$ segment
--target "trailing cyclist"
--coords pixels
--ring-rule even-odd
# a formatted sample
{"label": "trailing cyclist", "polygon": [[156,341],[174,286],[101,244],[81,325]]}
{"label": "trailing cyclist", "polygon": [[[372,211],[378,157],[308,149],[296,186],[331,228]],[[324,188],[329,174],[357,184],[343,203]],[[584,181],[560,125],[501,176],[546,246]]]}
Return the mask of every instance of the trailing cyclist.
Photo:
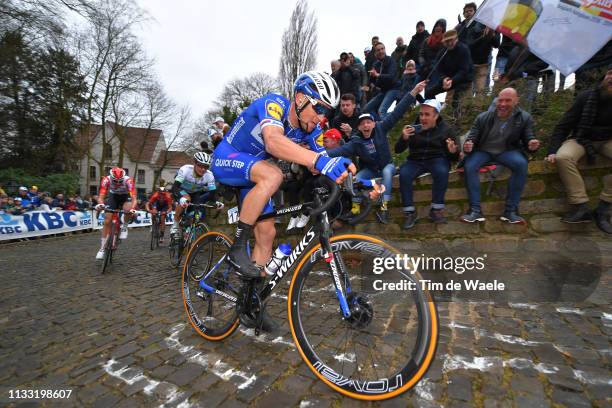
{"label": "trailing cyclist", "polygon": [[211,160],[211,156],[204,152],[196,152],[193,157],[195,163],[182,166],[177,173],[172,189],[172,194],[177,203],[174,216],[174,222],[170,232],[174,236],[180,233],[180,223],[184,209],[188,207],[189,203],[198,204],[209,202],[215,204],[218,209],[223,208],[223,204],[219,202],[215,202],[216,198],[216,189],[215,178],[213,174],[210,170]]}
{"label": "trailing cyclist", "polygon": [[160,186],[155,193],[153,193],[149,200],[145,205],[147,211],[154,215],[156,215],[158,212],[160,216],[159,218],[160,222],[159,229],[160,234],[159,237],[159,244],[163,243],[165,230],[165,220],[168,210],[172,208],[173,198],[172,200],[172,195],[168,192],[164,186]]}
{"label": "trailing cyclist", "polygon": [[[124,218],[119,237],[121,239],[126,239],[128,235],[128,225],[131,219],[131,215],[135,213],[137,202],[137,198],[133,179],[127,176],[124,169],[119,167],[113,167],[108,176],[103,177],[101,182],[98,203],[95,208],[98,211],[104,210],[105,206],[112,210],[117,210],[122,209],[125,211]],[[112,213],[108,212],[105,215],[101,239],[101,246],[96,256],[98,260],[104,259],[104,250],[106,241],[110,232],[111,226]]]}

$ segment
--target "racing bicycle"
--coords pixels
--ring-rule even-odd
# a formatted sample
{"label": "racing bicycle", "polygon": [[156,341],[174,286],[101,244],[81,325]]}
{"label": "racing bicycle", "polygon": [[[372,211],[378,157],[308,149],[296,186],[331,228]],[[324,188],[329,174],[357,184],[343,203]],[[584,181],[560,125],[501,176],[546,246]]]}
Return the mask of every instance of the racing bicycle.
{"label": "racing bicycle", "polygon": [[196,204],[190,203],[183,213],[180,225],[180,233],[176,235],[171,234],[169,246],[169,255],[172,266],[178,267],[192,244],[198,237],[209,231],[209,227],[203,220],[205,215],[204,208],[217,208],[217,206],[212,204]]}
{"label": "racing bicycle", "polygon": [[111,263],[112,263],[113,253],[117,248],[120,241],[119,236],[121,229],[121,218],[124,213],[124,210],[113,210],[105,207],[104,212],[112,212],[111,229],[106,241],[104,249],[104,257],[102,265],[102,274],[104,274]]}
{"label": "racing bicycle", "polygon": [[[182,297],[189,322],[198,333],[207,340],[218,341],[226,339],[243,323],[254,325],[257,336],[262,326],[262,318],[268,299],[274,290],[278,290],[285,275],[291,275],[287,297],[288,322],[297,350],[312,372],[329,387],[349,397],[364,400],[383,400],[399,395],[417,384],[422,379],[433,360],[437,345],[439,323],[436,306],[430,293],[422,286],[420,273],[400,265],[387,266],[381,272],[381,266],[400,252],[382,239],[367,235],[352,233],[334,236],[326,213],[340,196],[340,188],[332,181],[320,176],[320,186],[315,188],[313,202],[277,210],[259,217],[257,221],[307,210],[315,222],[267,282],[263,279],[242,280],[225,259],[233,240],[221,232],[211,231],[199,237],[189,251],[182,270]],[[343,189],[354,195],[354,184],[348,180]]]}
{"label": "racing bicycle", "polygon": [[151,223],[152,221],[151,228],[150,249],[153,250],[159,247],[160,227],[160,223],[166,220],[161,220],[161,216],[159,212],[154,213],[156,214],[152,214]]}

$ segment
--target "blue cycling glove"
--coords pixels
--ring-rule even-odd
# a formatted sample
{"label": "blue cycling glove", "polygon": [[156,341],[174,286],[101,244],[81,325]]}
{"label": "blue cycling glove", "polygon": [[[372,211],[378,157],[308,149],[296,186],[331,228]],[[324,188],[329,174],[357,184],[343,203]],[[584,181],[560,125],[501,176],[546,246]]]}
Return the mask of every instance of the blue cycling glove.
{"label": "blue cycling glove", "polygon": [[315,164],[315,168],[319,171],[324,175],[328,177],[334,181],[341,176],[343,172],[347,171],[347,167],[352,163],[350,160],[343,157],[338,157],[332,158],[325,156],[321,155],[318,159]]}

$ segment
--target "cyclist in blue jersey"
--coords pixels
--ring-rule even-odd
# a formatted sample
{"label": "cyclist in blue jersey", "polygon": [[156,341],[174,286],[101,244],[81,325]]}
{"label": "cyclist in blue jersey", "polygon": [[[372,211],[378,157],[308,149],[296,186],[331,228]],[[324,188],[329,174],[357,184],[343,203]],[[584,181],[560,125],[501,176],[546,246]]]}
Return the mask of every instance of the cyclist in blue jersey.
{"label": "cyclist in blue jersey", "polygon": [[[242,205],[234,243],[229,251],[228,260],[241,276],[247,278],[256,278],[264,276],[263,267],[270,257],[276,231],[273,218],[255,223],[260,214],[272,211],[271,197],[279,188],[283,180],[282,172],[278,167],[265,160],[271,157],[303,165],[313,172],[319,172],[340,184],[348,175],[348,171],[355,173],[356,169],[350,160],[342,157],[330,158],[316,141],[321,132],[319,124],[328,113],[337,106],[340,97],[338,86],[328,73],[306,72],[299,76],[294,85],[294,95],[291,101],[283,96],[272,92],[256,100],[240,114],[213,153],[213,162],[211,168],[217,180],[226,185],[241,187]],[[256,241],[251,260],[247,254],[246,245],[253,232]],[[298,145],[307,144],[310,150]]]}

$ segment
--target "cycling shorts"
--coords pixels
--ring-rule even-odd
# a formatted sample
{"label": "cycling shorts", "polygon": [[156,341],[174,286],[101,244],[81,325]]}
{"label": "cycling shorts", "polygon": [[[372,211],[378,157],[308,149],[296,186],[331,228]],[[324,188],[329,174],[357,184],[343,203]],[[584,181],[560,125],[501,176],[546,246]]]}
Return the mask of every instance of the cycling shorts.
{"label": "cycling shorts", "polygon": [[112,210],[119,210],[123,209],[123,207],[124,203],[129,202],[131,201],[131,197],[127,194],[109,194],[105,201],[105,205],[109,207]]}
{"label": "cycling shorts", "polygon": [[[247,153],[240,152],[224,141],[222,141],[217,147],[214,152],[211,169],[217,181],[229,186],[240,187],[240,191],[241,201],[255,185],[250,178],[250,171],[255,163],[265,160],[264,157],[255,156]],[[262,214],[266,214],[271,212],[275,209],[271,197],[263,210]]]}

